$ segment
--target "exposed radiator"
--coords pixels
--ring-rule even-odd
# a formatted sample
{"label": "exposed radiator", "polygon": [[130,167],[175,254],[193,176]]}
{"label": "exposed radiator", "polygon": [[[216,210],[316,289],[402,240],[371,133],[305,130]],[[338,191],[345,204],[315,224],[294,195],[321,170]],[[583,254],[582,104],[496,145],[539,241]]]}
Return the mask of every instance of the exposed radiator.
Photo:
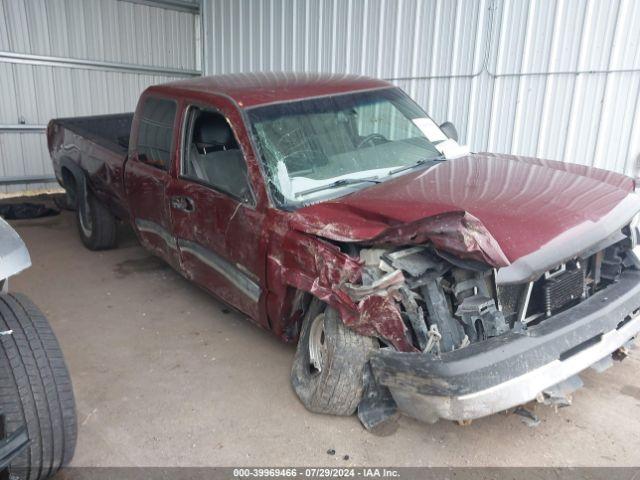
{"label": "exposed radiator", "polygon": [[573,270],[568,270],[561,274],[553,277],[546,280],[542,287],[543,295],[544,308],[546,316],[550,316],[556,310],[573,301],[580,299],[584,291],[584,270],[577,268]]}

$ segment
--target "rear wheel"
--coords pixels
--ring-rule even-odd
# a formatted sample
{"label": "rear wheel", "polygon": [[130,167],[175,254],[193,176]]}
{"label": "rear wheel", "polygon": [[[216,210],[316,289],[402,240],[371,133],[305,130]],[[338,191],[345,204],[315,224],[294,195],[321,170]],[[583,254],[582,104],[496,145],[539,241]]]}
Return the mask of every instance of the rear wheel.
{"label": "rear wheel", "polygon": [[377,341],[373,338],[360,335],[344,326],[337,311],[328,307],[324,312],[318,313],[311,309],[304,321],[292,369],[292,386],[306,408],[313,412],[340,415],[350,415],[354,413],[362,397],[364,388],[363,381],[364,368],[372,351],[378,348]]}
{"label": "rear wheel", "polygon": [[78,229],[83,244],[90,250],[100,250],[114,248],[116,244],[117,223],[116,219],[110,211],[88,190],[84,198],[78,196],[78,207],[76,210]]}
{"label": "rear wheel", "polygon": [[45,317],[26,296],[18,294],[1,294],[0,299],[0,331],[10,333],[0,336],[0,414],[3,416],[8,436],[25,425],[30,444],[11,462],[10,472],[19,479],[44,479],[54,474],[71,460],[75,449],[77,430],[75,404],[71,381],[58,343]]}

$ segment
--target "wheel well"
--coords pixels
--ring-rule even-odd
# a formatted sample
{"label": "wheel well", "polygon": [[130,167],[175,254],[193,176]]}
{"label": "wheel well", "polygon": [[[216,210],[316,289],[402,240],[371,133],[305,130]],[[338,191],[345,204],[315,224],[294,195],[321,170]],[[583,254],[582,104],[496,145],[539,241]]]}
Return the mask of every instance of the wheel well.
{"label": "wheel well", "polygon": [[76,205],[77,186],[75,177],[71,171],[71,170],[65,167],[62,167],[61,172],[63,182],[63,186],[66,191],[70,201],[71,205]]}
{"label": "wheel well", "polygon": [[304,317],[307,313],[311,303],[316,297],[305,291],[292,286],[288,286],[284,299],[284,307],[282,311],[284,315],[283,320],[280,322],[281,326],[275,328],[283,328],[286,341],[297,341],[300,330]]}

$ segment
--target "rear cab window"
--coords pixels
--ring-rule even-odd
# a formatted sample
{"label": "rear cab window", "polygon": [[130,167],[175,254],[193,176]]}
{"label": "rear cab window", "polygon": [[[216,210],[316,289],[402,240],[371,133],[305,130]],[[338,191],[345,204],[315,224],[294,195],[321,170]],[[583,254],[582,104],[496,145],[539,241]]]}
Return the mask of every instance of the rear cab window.
{"label": "rear cab window", "polygon": [[137,145],[138,160],[167,171],[170,167],[174,133],[174,125],[177,109],[177,105],[174,100],[150,96],[144,100],[138,126]]}

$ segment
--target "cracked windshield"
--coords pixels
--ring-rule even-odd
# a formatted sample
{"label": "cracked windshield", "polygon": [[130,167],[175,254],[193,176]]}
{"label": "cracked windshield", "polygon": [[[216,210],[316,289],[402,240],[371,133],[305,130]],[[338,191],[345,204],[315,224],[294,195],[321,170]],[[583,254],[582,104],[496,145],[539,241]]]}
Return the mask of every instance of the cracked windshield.
{"label": "cracked windshield", "polygon": [[272,105],[249,110],[250,121],[260,149],[269,187],[275,200],[282,206],[295,207],[317,201],[344,195],[365,186],[375,184],[422,166],[428,167],[444,160],[468,154],[467,148],[446,137],[434,121],[399,89],[389,89],[326,97]]}

